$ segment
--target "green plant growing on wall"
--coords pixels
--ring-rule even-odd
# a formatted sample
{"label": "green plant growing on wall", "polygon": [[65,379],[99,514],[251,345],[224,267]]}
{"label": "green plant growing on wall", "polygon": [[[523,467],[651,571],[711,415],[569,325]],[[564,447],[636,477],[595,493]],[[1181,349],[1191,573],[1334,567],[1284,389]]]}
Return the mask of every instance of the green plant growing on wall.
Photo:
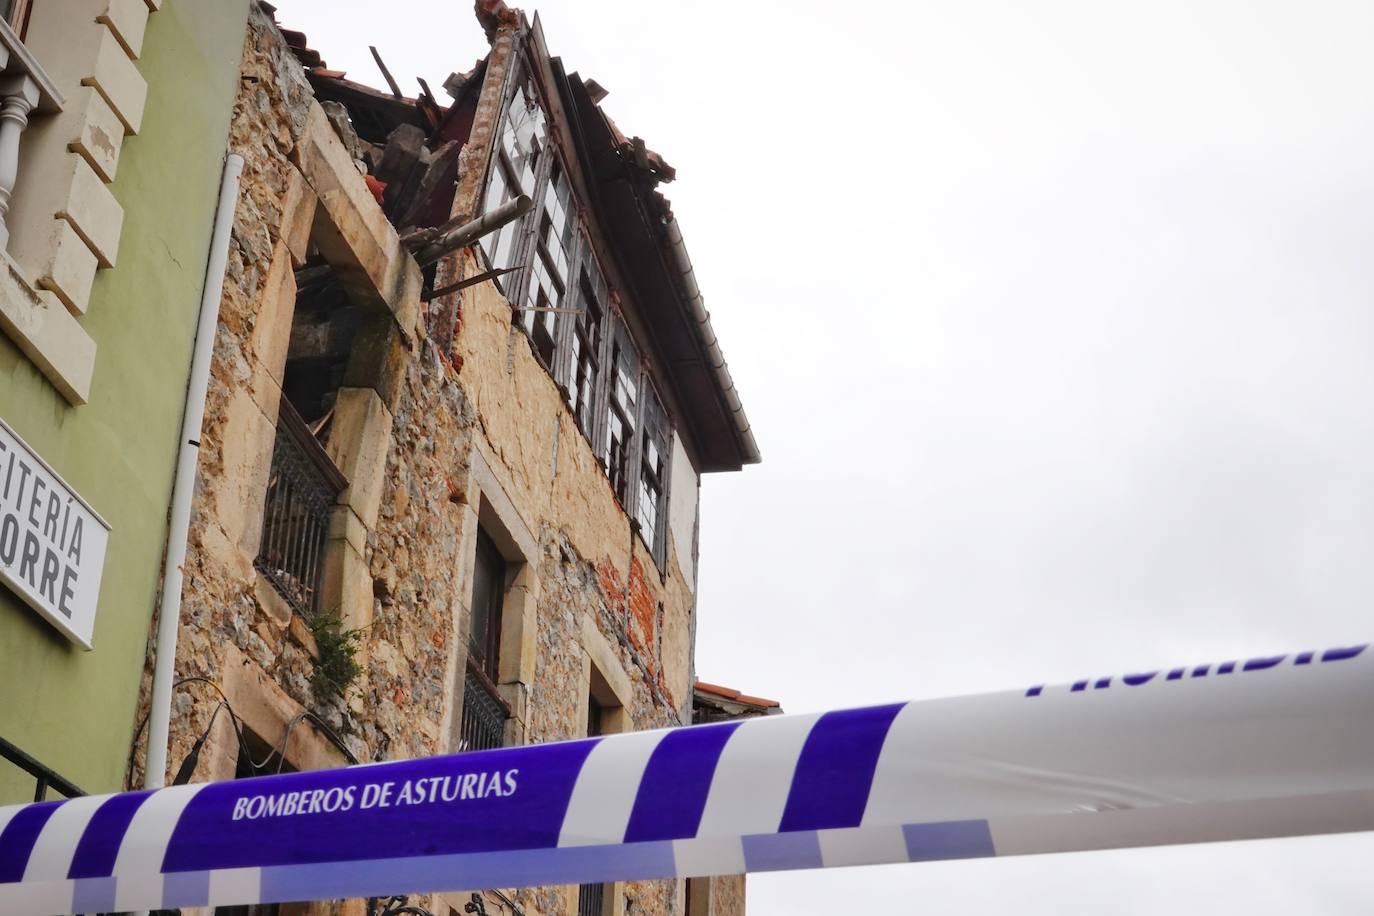
{"label": "green plant growing on wall", "polygon": [[343,630],[341,617],[334,613],[320,613],[310,620],[310,627],[319,653],[310,677],[311,688],[318,698],[333,692],[342,697],[362,670],[356,657],[362,633],[359,629]]}

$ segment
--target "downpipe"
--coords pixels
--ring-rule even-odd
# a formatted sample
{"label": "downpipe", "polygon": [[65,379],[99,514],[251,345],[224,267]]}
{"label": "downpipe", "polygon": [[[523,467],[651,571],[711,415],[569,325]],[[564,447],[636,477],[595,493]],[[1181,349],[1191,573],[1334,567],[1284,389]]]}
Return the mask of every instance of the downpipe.
{"label": "downpipe", "polygon": [[168,537],[159,607],[143,788],[152,789],[164,786],[167,766],[172,690],[178,634],[184,566],[203,419],[237,197],[244,159],[236,153],[230,153],[225,161],[206,270],[188,384],[169,517]]}

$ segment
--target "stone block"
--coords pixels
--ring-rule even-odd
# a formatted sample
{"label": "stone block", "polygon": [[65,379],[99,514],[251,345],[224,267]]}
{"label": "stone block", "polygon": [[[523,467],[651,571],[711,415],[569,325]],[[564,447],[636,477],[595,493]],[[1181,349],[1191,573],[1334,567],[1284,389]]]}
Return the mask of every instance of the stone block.
{"label": "stone block", "polygon": [[92,284],[99,266],[98,259],[66,219],[51,220],[46,255],[40,263],[35,274],[37,286],[53,292],[73,314],[84,314],[88,309]]}
{"label": "stone block", "polygon": [[70,403],[79,405],[88,402],[96,350],[95,342],[50,291],[31,289],[9,259],[5,257],[0,265],[0,328]]}
{"label": "stone block", "polygon": [[229,539],[224,531],[217,524],[211,523],[199,527],[195,534],[203,562],[242,580],[254,578],[253,556],[245,553],[240,546]]}
{"label": "stone block", "polygon": [[136,134],[140,128],[146,100],[147,84],[133,62],[110,30],[105,27],[97,50],[91,74],[85,78],[86,84],[94,86],[106,100],[123,125],[127,134]]}
{"label": "stone block", "polygon": [[279,388],[283,380],[289,345],[297,291],[292,256],[284,239],[275,246],[262,293],[257,301],[257,315],[250,340],[252,353]]}
{"label": "stone block", "polygon": [[67,153],[62,175],[62,183],[65,188],[65,199],[55,215],[67,220],[96,257],[100,267],[114,267],[122,227],[123,209],[112,193],[83,157]]}
{"label": "stone block", "polygon": [[338,506],[332,513],[329,521],[328,536],[330,540],[340,540],[345,542],[361,555],[365,552],[367,544],[367,528],[350,507],[344,506]]}
{"label": "stone block", "polygon": [[292,168],[282,207],[282,221],[279,232],[280,240],[287,246],[294,268],[305,266],[318,200],[312,188],[298,169]]}
{"label": "stone block", "polygon": [[[286,733],[287,726],[303,712],[303,708],[253,661],[231,643],[224,646],[222,654],[220,686],[236,714],[244,726],[269,746],[275,747]],[[299,771],[339,767],[347,762],[340,751],[314,728],[297,726],[291,733],[285,755],[287,761]]]}
{"label": "stone block", "polygon": [[388,312],[374,312],[362,321],[354,337],[353,350],[346,367],[343,384],[350,387],[373,390],[390,411],[396,407],[405,383],[406,368],[412,358],[407,339]]}
{"label": "stone block", "polygon": [[326,259],[335,267],[349,292],[361,305],[372,305],[391,312],[406,335],[415,338],[419,333],[420,318],[419,295],[422,282],[418,267],[406,250],[320,106],[312,101],[304,134],[292,155],[319,199],[312,239]]}
{"label": "stone block", "polygon": [[357,630],[368,626],[372,623],[374,601],[373,584],[366,562],[360,553],[344,540],[331,538],[326,549],[320,612],[339,616],[345,630]]}
{"label": "stone block", "polygon": [[225,532],[249,557],[256,557],[260,548],[266,491],[275,441],[275,424],[268,420],[247,391],[239,390],[234,393],[225,409],[219,446],[222,472],[215,489],[215,512]]}
{"label": "stone block", "polygon": [[339,498],[340,505],[348,506],[368,528],[375,524],[380,510],[387,454],[390,443],[393,416],[374,390],[361,388],[340,388],[337,394],[334,418],[326,449],[336,465],[349,481],[349,486]]}
{"label": "stone block", "polygon": [[254,596],[256,604],[266,617],[279,629],[285,629],[289,626],[293,612],[285,600],[264,576],[256,575],[254,582]]}
{"label": "stone block", "polygon": [[105,8],[97,17],[97,21],[103,23],[110,29],[129,57],[137,59],[140,55],[149,13],[149,9],[144,0],[103,0]]}
{"label": "stone block", "polygon": [[469,489],[476,487],[480,494],[479,513],[483,526],[509,559],[534,564],[538,559],[538,543],[526,522],[492,469],[492,464],[485,456],[480,447],[474,447],[470,454]]}
{"label": "stone block", "polygon": [[62,146],[82,156],[104,182],[111,182],[115,177],[124,134],[123,125],[103,97],[93,87],[84,85],[70,90],[63,110],[54,117],[34,120],[24,138],[29,149],[55,151]]}
{"label": "stone block", "polygon": [[529,589],[517,584],[508,590],[503,603],[501,640],[498,677],[502,683],[517,682],[529,685],[534,682],[536,659],[538,648],[537,636],[538,628],[536,602],[531,596]]}
{"label": "stone block", "polygon": [[[615,650],[600,630],[590,614],[584,614],[581,620],[581,642],[584,650],[614,696],[619,706],[626,707],[633,705],[634,695],[630,680],[623,667]],[[603,702],[603,706],[611,704]]]}
{"label": "stone block", "polygon": [[297,642],[312,658],[318,660],[319,656],[319,649],[310,626],[298,615],[293,614],[289,620],[288,630],[293,640]]}
{"label": "stone block", "polygon": [[146,98],[147,85],[127,51],[108,24],[95,19],[108,8],[108,0],[76,0],[65,4],[36,4],[30,20],[25,42],[43,64],[56,84],[66,94],[81,86],[92,86],[103,96],[122,124],[126,133],[136,134],[141,124]]}

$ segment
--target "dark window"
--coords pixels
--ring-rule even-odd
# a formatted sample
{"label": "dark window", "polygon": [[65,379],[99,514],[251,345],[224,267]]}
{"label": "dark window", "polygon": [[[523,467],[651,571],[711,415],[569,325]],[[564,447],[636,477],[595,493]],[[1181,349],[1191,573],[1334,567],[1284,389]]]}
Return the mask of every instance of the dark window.
{"label": "dark window", "polygon": [[504,727],[511,711],[498,690],[501,623],[507,577],[507,563],[486,531],[479,529],[476,542],[470,627],[469,655],[465,679],[459,750],[480,750],[501,747],[504,743]]}
{"label": "dark window", "polygon": [[[578,916],[603,916],[607,886],[603,883],[580,885],[578,891]],[[604,709],[594,696],[588,695],[588,713],[586,729],[587,737],[597,737],[603,733],[603,717]]]}
{"label": "dark window", "polygon": [[594,696],[589,696],[588,705],[588,717],[586,731],[588,737],[596,737],[603,734],[602,718],[604,710],[601,704],[596,700]]}
{"label": "dark window", "polygon": [[506,583],[507,564],[490,536],[479,528],[476,544],[476,558],[473,581],[470,645],[470,651],[478,668],[494,683],[499,679],[499,653],[501,634],[501,619]]}
{"label": "dark window", "polygon": [[325,450],[331,430],[337,396],[344,379],[364,313],[349,297],[335,269],[312,247],[306,265],[295,272],[297,290],[288,344],[278,421],[264,508],[262,533],[256,567],[297,612],[308,617],[327,609],[320,607],[329,516],[348,482]]}
{"label": "dark window", "polygon": [[[296,768],[282,758],[278,749],[269,744],[253,732],[243,728],[240,732],[240,740],[234,779],[240,779],[282,773],[298,772]],[[280,904],[257,904],[251,905],[220,906],[213,909],[215,916],[279,916]]]}

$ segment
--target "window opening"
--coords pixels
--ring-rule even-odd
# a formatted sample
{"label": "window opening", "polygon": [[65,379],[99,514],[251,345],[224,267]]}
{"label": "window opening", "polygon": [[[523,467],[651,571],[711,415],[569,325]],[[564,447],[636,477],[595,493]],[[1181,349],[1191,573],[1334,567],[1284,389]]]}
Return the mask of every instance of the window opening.
{"label": "window opening", "polygon": [[666,488],[667,424],[663,410],[651,389],[646,384],[643,399],[642,434],[638,498],[636,502],[636,516],[642,537],[657,561],[661,555],[662,529],[664,519],[663,504]]}
{"label": "window opening", "polygon": [[495,544],[487,533],[479,529],[476,542],[476,560],[474,572],[470,640],[470,649],[480,668],[494,683],[498,679],[501,614],[503,608],[507,566]]}
{"label": "window opening", "polygon": [[283,391],[265,501],[262,534],[256,567],[297,612],[309,618],[319,612],[330,514],[348,482],[325,450],[337,399],[363,313],[349,298],[336,271],[313,249],[306,266],[296,272],[297,290],[282,386]]}
{"label": "window opening", "polygon": [[583,264],[580,277],[580,305],[575,318],[571,346],[573,409],[580,428],[589,441],[594,438],[594,405],[600,373],[600,356],[604,312],[601,304],[605,299],[605,282],[595,264],[589,257]]}
{"label": "window opening", "polygon": [[[529,84],[525,83],[516,89],[503,117],[501,133],[489,172],[488,185],[483,201],[483,212],[488,212],[522,194],[533,197],[546,139],[546,124],[544,115]],[[525,220],[516,220],[482,238],[480,245],[492,270],[515,266],[521,229]],[[510,298],[514,275],[507,275],[494,279],[501,291]]]}
{"label": "window opening", "polygon": [[[274,774],[297,772],[297,768],[288,763],[281,755],[281,750],[269,744],[255,733],[245,728],[241,728],[235,769],[234,780]],[[279,916],[280,904],[247,905],[220,906],[213,909],[214,916]]]}
{"label": "window opening", "polygon": [[607,408],[608,433],[603,461],[616,496],[628,512],[631,480],[633,468],[630,462],[635,435],[635,420],[637,413],[639,370],[639,357],[623,325],[616,323],[610,365],[611,376]]}
{"label": "window opening", "polygon": [[479,528],[476,541],[467,671],[465,679],[459,750],[479,750],[504,746],[504,722],[510,717],[510,709],[496,688],[499,671],[499,653],[501,634],[501,622],[507,579],[507,564],[491,537]]}

